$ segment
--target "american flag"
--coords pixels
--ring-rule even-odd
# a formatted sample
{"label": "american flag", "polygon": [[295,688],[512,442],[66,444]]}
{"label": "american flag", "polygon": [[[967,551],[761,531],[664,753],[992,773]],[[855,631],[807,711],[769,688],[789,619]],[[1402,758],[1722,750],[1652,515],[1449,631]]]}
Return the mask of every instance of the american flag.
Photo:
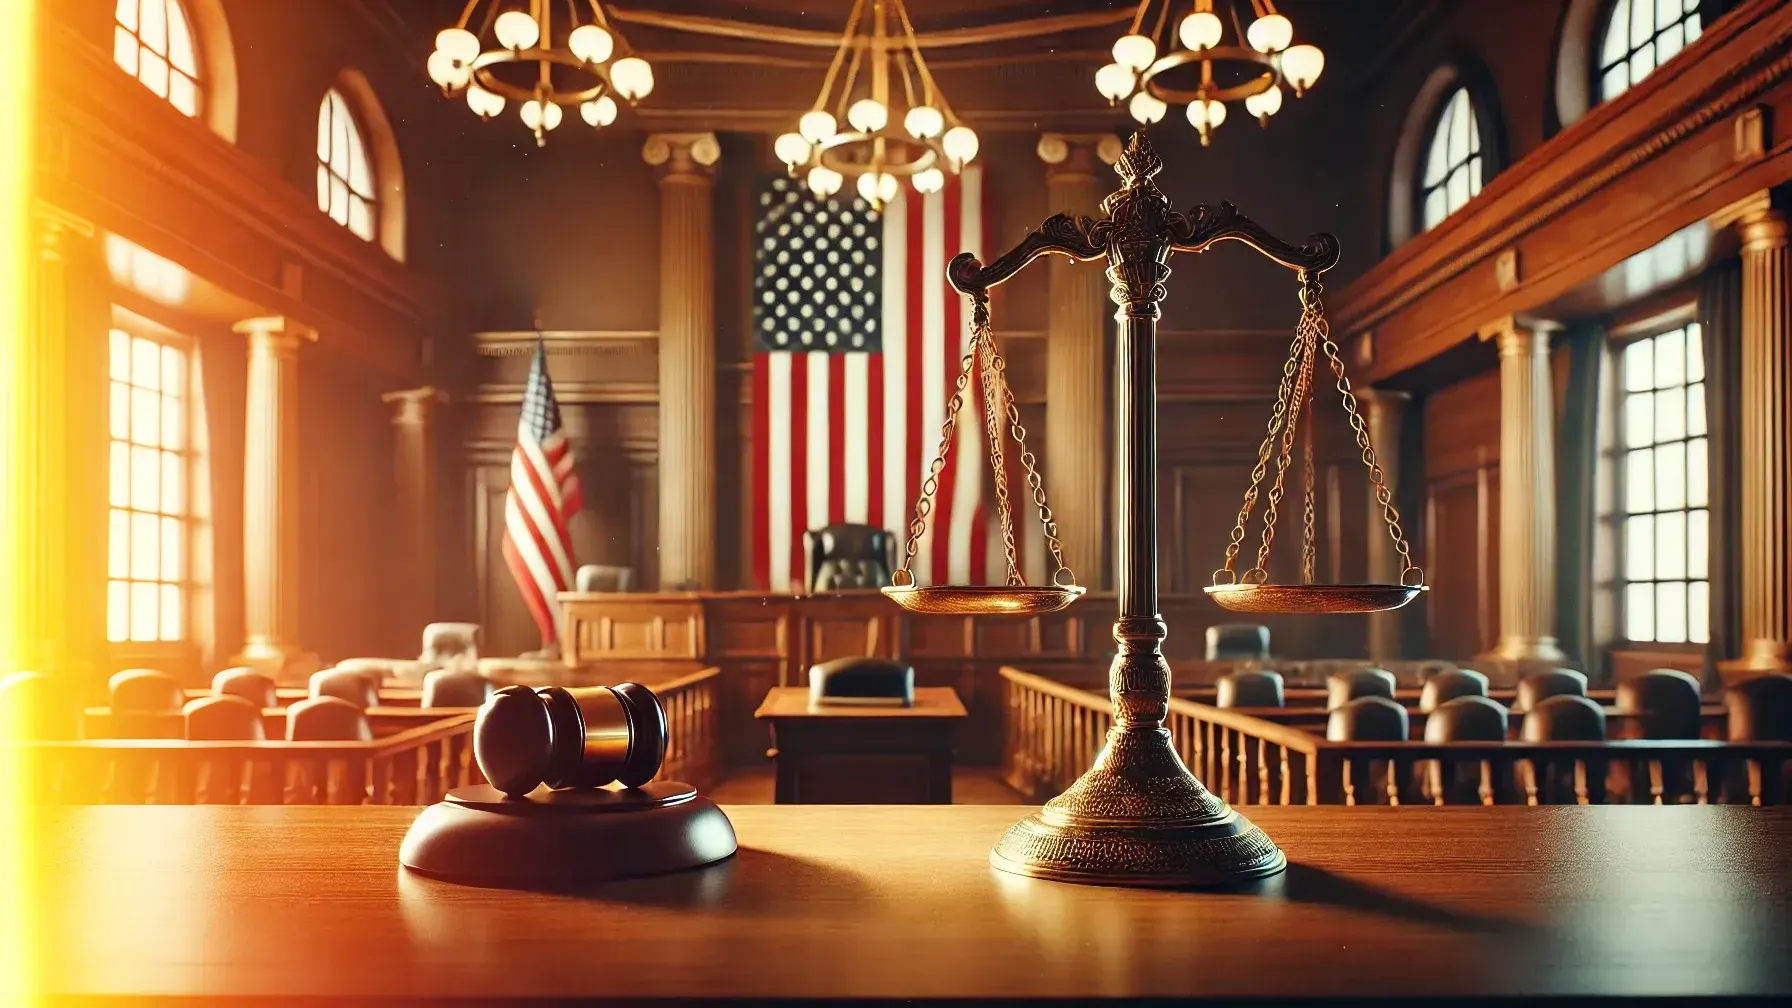
{"label": "american flag", "polygon": [[[753,393],[754,573],[757,585],[777,592],[804,588],[803,531],[842,522],[884,527],[896,533],[899,559],[923,475],[938,448],[939,431],[969,338],[968,305],[946,280],[946,264],[961,250],[986,257],[987,212],[980,168],[970,165],[941,192],[923,196],[906,189],[878,212],[861,200],[817,199],[797,180],[770,178],[759,189],[755,240]],[[974,375],[914,570],[918,582],[984,583],[996,567],[985,488],[989,477]]]}
{"label": "american flag", "polygon": [[511,478],[505,505],[504,556],[517,585],[540,630],[545,645],[556,641],[560,608],[556,593],[571,589],[576,567],[568,524],[582,507],[582,493],[547,370],[545,346],[538,340],[520,409],[517,439],[511,462]]}

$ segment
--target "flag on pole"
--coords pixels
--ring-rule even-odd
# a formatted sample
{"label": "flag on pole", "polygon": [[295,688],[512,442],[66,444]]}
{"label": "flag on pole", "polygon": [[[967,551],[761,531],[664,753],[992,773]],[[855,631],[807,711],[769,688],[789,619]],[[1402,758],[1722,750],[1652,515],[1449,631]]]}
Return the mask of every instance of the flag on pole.
{"label": "flag on pole", "polygon": [[[754,573],[758,586],[776,591],[803,590],[803,531],[845,521],[895,531],[901,552],[926,469],[938,449],[940,428],[969,339],[969,305],[946,280],[946,263],[962,250],[986,257],[986,217],[981,168],[969,165],[940,192],[923,196],[906,188],[879,212],[860,199],[817,199],[797,179],[771,178],[759,189],[755,238],[753,391]],[[926,533],[916,552],[915,574],[919,582],[984,583],[989,570],[990,534],[984,484],[989,481],[977,386],[973,375]]]}
{"label": "flag on pole", "polygon": [[582,507],[582,493],[548,374],[544,343],[538,338],[522,401],[505,506],[504,556],[519,590],[547,645],[556,642],[560,608],[556,593],[572,588],[576,564],[568,524]]}

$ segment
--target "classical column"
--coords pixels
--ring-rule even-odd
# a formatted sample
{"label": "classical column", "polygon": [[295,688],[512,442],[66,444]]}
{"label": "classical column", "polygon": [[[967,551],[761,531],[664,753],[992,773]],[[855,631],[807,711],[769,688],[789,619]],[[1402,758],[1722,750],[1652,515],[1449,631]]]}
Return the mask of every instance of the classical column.
{"label": "classical column", "polygon": [[715,395],[716,341],[714,317],[713,178],[721,150],[713,133],[650,135],[643,149],[644,160],[660,169],[659,484],[660,583],[661,589],[706,589],[714,587],[715,553]]}
{"label": "classical column", "polygon": [[246,642],[238,661],[293,678],[305,675],[317,662],[299,646],[300,489],[298,475],[299,439],[297,354],[302,341],[316,338],[315,332],[282,316],[250,318],[236,324],[235,331],[246,336],[249,344],[244,461],[244,581]]}
{"label": "classical column", "polygon": [[438,486],[436,406],[448,402],[447,394],[428,386],[384,394],[383,401],[393,406],[395,508],[400,592],[398,603],[401,639],[414,643],[421,638],[423,626],[437,618]]}
{"label": "classical column", "polygon": [[[1364,388],[1357,391],[1357,398],[1363,406],[1371,444],[1376,447],[1376,459],[1383,471],[1385,484],[1390,493],[1398,495],[1403,419],[1411,397],[1407,392],[1374,388]],[[1366,582],[1392,584],[1400,583],[1403,565],[1386,523],[1382,507],[1372,483],[1368,486],[1366,513]],[[1374,661],[1401,659],[1403,644],[1403,609],[1372,613],[1369,618],[1369,655]]]}
{"label": "classical column", "polygon": [[1792,637],[1788,564],[1792,562],[1788,483],[1792,476],[1792,286],[1792,263],[1788,251],[1787,214],[1761,199],[1735,220],[1742,246],[1741,376],[1740,413],[1741,441],[1741,625],[1745,648],[1738,666],[1748,669],[1787,671]]}
{"label": "classical column", "polygon": [[[1104,555],[1109,538],[1106,519],[1110,459],[1107,416],[1108,375],[1104,319],[1107,297],[1101,273],[1056,255],[1049,264],[1049,302],[1044,479],[1064,550],[1064,562],[1084,585],[1096,590],[1105,586]],[[1112,164],[1119,154],[1119,140],[1112,135],[1072,135],[1045,133],[1037,145],[1037,154],[1046,165],[1048,211],[1099,218],[1101,196],[1097,159]]]}
{"label": "classical column", "polygon": [[[5,531],[15,537],[20,621],[12,647],[18,668],[79,676],[91,671],[93,636],[101,625],[86,609],[96,605],[103,614],[104,592],[81,592],[81,564],[73,562],[81,551],[72,534],[83,523],[70,520],[75,510],[77,473],[83,453],[72,451],[78,439],[70,435],[80,418],[71,406],[78,401],[90,409],[104,384],[88,389],[89,396],[72,397],[74,370],[82,365],[74,352],[80,340],[71,325],[71,253],[73,245],[94,235],[92,224],[40,202],[34,212],[28,319],[16,360],[20,371],[12,412],[20,430],[13,476],[19,480],[20,506],[12,528]],[[81,446],[85,452],[104,452],[104,443]],[[104,360],[95,375],[104,382]],[[103,344],[103,334],[88,334]]]}
{"label": "classical column", "polygon": [[1555,583],[1554,429],[1549,354],[1550,324],[1508,316],[1483,327],[1480,337],[1497,339],[1501,367],[1499,563],[1499,640],[1490,656],[1500,660],[1557,662],[1565,660],[1553,634]]}

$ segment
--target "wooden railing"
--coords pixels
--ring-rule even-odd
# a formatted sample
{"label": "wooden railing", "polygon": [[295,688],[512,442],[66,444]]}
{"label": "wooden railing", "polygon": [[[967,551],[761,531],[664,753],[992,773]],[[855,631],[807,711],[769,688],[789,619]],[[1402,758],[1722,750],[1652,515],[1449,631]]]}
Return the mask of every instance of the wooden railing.
{"label": "wooden railing", "polygon": [[703,791],[715,783],[721,772],[721,744],[718,721],[718,689],[721,672],[719,668],[710,668],[651,687],[665,708],[668,721],[668,749],[658,779],[683,781]]}
{"label": "wooden railing", "polygon": [[[1172,697],[1167,724],[1180,757],[1209,789],[1234,804],[1506,804],[1712,802],[1779,805],[1788,802],[1786,764],[1792,760],[1792,743],[1730,743],[1711,740],[1623,740],[1582,743],[1362,743],[1330,742],[1313,733],[1230,710]],[[1004,780],[1030,799],[1042,800],[1059,793],[1087,769],[1113,720],[1107,698],[1008,667],[1000,671],[1005,687]]]}
{"label": "wooden railing", "polygon": [[319,742],[225,742],[169,740],[101,740],[0,743],[0,758],[20,760],[33,787],[26,801],[73,804],[345,804],[406,805],[435,803],[451,788],[482,780],[471,757],[472,714],[462,714],[440,719],[373,741]]}

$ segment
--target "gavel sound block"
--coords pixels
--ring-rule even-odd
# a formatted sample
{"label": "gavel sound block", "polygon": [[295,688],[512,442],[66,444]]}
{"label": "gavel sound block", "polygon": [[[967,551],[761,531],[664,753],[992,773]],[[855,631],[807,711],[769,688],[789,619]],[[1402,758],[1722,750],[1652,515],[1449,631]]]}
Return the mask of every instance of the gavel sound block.
{"label": "gavel sound block", "polygon": [[400,849],[400,864],[421,874],[461,883],[510,888],[554,888],[684,870],[726,859],[738,848],[731,823],[716,805],[687,784],[654,780],[666,752],[667,720],[658,699],[644,686],[627,682],[614,688],[505,687],[479,710],[474,732],[474,756],[489,784],[453,789],[443,801],[423,810],[408,832]]}

